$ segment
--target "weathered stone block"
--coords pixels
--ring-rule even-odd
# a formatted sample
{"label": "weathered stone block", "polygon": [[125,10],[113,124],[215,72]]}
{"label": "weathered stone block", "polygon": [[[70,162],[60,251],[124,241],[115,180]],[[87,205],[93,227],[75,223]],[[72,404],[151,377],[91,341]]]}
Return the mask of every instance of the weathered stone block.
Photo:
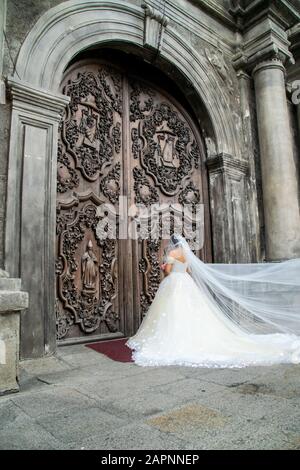
{"label": "weathered stone block", "polygon": [[7,314],[2,312],[0,315],[0,394],[19,390],[18,381],[17,382],[18,373],[19,337],[19,312],[15,312]]}
{"label": "weathered stone block", "polygon": [[28,307],[28,293],[20,290],[21,284],[21,279],[12,279],[5,277],[8,273],[1,270],[0,277],[0,395],[6,393],[17,391],[19,390],[18,380],[19,370],[19,342],[20,320],[20,312],[24,309]]}

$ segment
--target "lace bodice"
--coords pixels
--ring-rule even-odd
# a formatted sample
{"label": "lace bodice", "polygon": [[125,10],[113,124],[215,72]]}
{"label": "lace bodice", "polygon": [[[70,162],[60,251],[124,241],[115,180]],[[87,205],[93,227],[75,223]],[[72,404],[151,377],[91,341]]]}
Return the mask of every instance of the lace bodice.
{"label": "lace bodice", "polygon": [[185,273],[187,268],[188,263],[180,261],[175,258],[171,256],[167,256],[166,262],[173,265],[171,273],[176,272]]}

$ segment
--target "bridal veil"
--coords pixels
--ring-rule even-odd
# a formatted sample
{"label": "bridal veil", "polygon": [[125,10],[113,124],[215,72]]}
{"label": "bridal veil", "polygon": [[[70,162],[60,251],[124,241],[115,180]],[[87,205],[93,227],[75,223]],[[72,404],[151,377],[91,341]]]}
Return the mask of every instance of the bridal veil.
{"label": "bridal veil", "polygon": [[190,274],[199,288],[208,292],[214,305],[214,313],[225,320],[229,320],[246,332],[251,333],[260,333],[264,334],[282,332],[300,335],[300,258],[279,262],[271,263],[219,265],[207,264],[203,262],[195,255],[184,237],[176,233],[171,239],[167,249],[168,252],[174,248],[181,247],[187,261]]}

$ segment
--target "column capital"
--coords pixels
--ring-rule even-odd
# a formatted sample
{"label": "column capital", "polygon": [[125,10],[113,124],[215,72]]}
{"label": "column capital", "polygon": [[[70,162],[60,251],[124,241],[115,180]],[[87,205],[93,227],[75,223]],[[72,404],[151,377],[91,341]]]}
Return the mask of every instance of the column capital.
{"label": "column capital", "polygon": [[282,71],[285,75],[285,67],[282,61],[279,57],[273,57],[275,58],[271,58],[260,61],[255,65],[252,71],[252,76],[254,77],[257,72],[260,71],[267,69],[278,69]]}
{"label": "column capital", "polygon": [[37,114],[47,114],[47,117],[55,120],[59,122],[61,120],[62,114],[65,108],[70,101],[70,97],[59,93],[56,94],[47,90],[35,87],[22,81],[9,76],[6,80],[7,95],[12,99],[13,104],[13,108],[25,110]]}
{"label": "column capital", "polygon": [[244,71],[249,74],[253,74],[254,69],[262,63],[270,63],[270,67],[273,62],[273,67],[277,67],[277,64],[281,64],[282,69],[285,70],[285,64],[295,64],[295,61],[291,52],[286,49],[279,48],[276,44],[272,43],[267,46],[259,49],[258,46],[256,51],[251,52],[244,49],[240,49],[235,55],[233,59],[233,64],[234,68],[238,71]]}
{"label": "column capital", "polygon": [[297,10],[277,0],[260,0],[244,2],[241,0],[231,0],[231,3],[235,5],[233,9],[233,13],[239,21],[242,38],[239,43],[233,58],[233,65],[236,70],[242,69],[251,74],[254,67],[260,62],[275,58],[281,60],[283,64],[294,63],[294,57],[290,49],[291,45],[288,34],[288,29],[293,27],[300,19],[300,8]]}
{"label": "column capital", "polygon": [[238,70],[237,70],[236,74],[238,79],[243,79],[251,81],[251,75],[246,72],[244,71],[246,70],[240,69]]}
{"label": "column capital", "polygon": [[246,176],[249,171],[249,166],[247,162],[243,160],[235,159],[230,155],[222,152],[218,154],[207,159],[206,163],[208,170],[211,175],[215,173],[221,173],[229,175],[232,178],[236,178],[240,179],[241,176]]}

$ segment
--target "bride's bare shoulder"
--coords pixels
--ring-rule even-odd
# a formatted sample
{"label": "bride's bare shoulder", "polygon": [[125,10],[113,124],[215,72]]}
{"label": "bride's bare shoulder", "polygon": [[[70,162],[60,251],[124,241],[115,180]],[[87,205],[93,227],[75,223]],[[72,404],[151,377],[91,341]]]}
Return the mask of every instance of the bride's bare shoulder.
{"label": "bride's bare shoulder", "polygon": [[179,255],[179,251],[178,248],[177,248],[170,250],[168,254],[171,256],[176,257]]}
{"label": "bride's bare shoulder", "polygon": [[183,254],[181,249],[180,248],[176,248],[174,249],[169,252],[169,256],[174,257],[174,258],[184,262],[185,260],[185,258]]}

